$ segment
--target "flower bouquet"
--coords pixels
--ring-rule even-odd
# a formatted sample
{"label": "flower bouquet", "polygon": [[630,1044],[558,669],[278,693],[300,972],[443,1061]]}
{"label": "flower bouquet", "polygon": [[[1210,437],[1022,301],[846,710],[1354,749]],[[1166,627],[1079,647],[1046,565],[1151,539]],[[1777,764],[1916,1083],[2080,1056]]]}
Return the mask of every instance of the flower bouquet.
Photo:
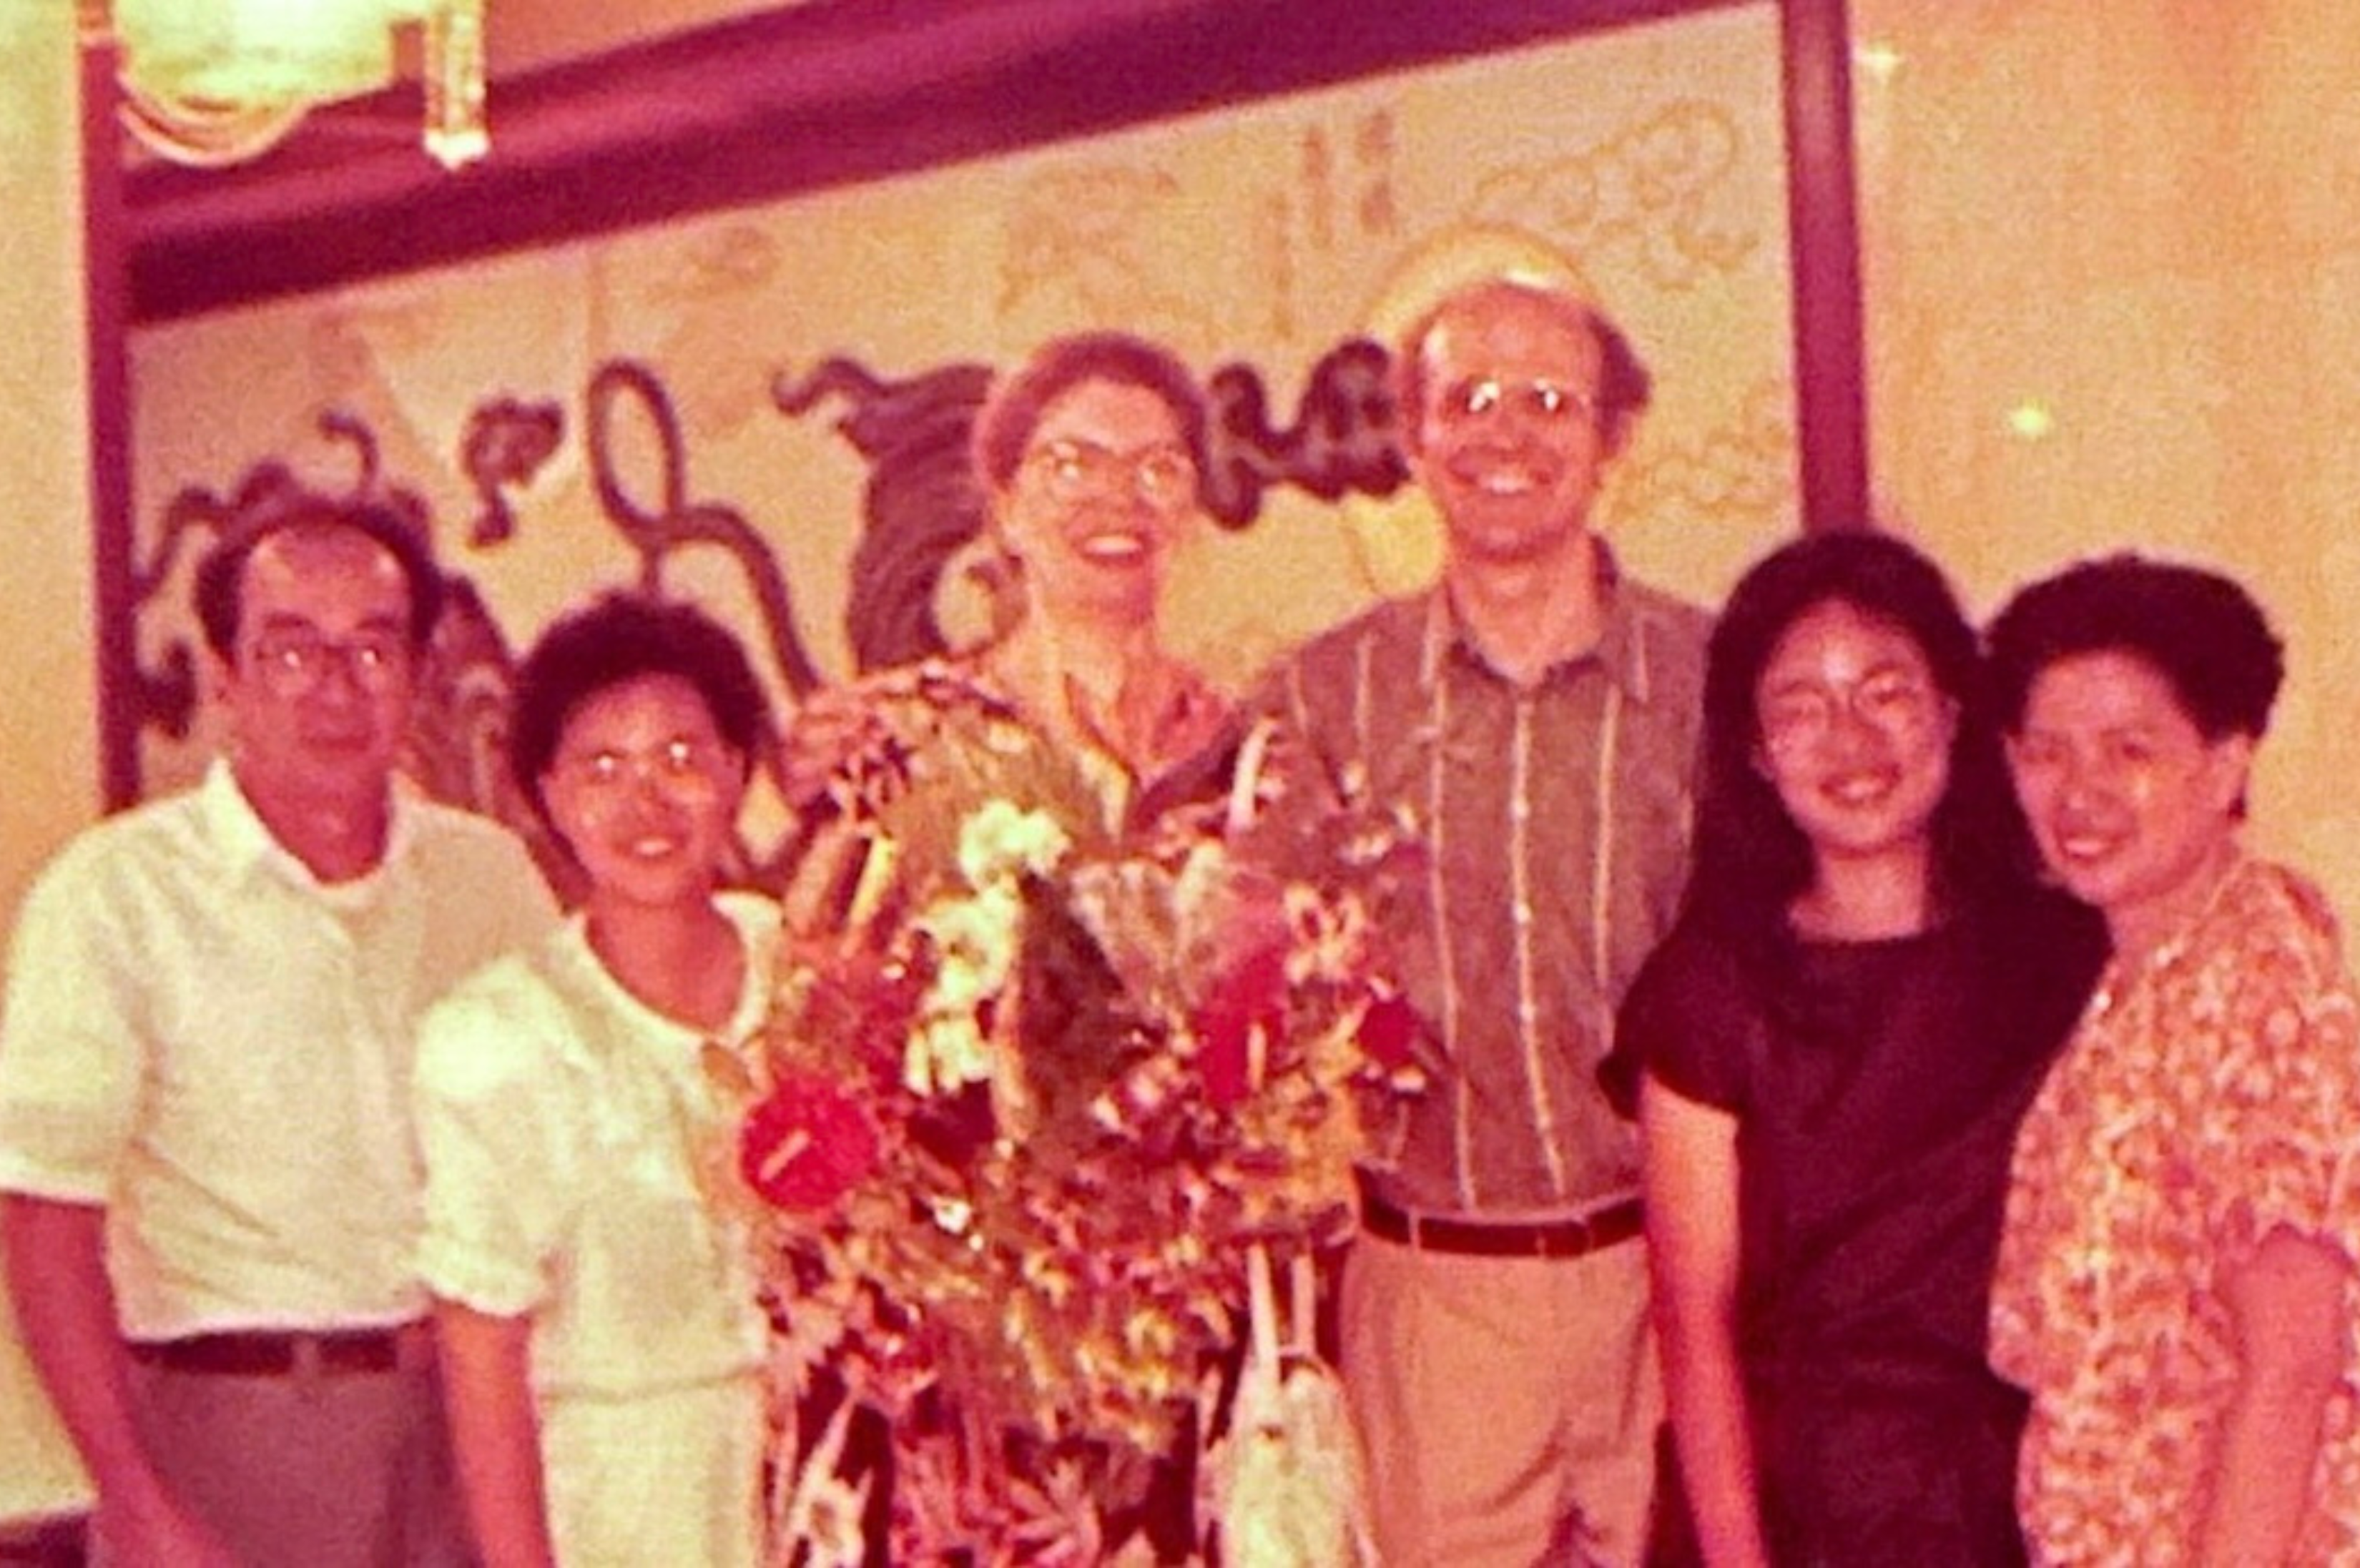
{"label": "flower bouquet", "polygon": [[1405,1005],[1386,986],[1357,901],[1255,877],[1233,863],[1224,837],[1252,804],[1251,766],[1225,796],[1164,812],[1148,830],[1110,826],[1102,791],[1073,760],[967,688],[928,706],[929,723],[959,727],[862,778],[846,819],[848,897],[827,933],[796,940],[758,1057],[738,1150],[792,1388],[825,1369],[895,1428],[894,1560],[925,1562],[963,1547],[983,1561],[1090,1561],[1153,1462],[1200,1426],[1216,1369],[1239,1339],[1251,1248],[1290,1255],[1349,1235],[1363,1100],[1416,1091]]}

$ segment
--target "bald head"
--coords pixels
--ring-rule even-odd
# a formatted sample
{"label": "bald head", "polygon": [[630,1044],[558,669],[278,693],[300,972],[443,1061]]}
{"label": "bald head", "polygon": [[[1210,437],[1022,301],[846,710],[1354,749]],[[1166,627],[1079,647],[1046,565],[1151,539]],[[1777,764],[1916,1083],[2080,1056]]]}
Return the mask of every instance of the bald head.
{"label": "bald head", "polygon": [[1404,429],[1414,437],[1434,385],[1430,354],[1437,336],[1455,329],[1486,332],[1492,323],[1520,319],[1533,325],[1550,321],[1563,331],[1587,335],[1594,343],[1598,358],[1596,419],[1611,447],[1620,447],[1632,423],[1647,408],[1652,393],[1651,376],[1623,334],[1594,302],[1571,289],[1515,278],[1492,277],[1467,284],[1444,296],[1413,321],[1404,334],[1396,354],[1397,393]]}

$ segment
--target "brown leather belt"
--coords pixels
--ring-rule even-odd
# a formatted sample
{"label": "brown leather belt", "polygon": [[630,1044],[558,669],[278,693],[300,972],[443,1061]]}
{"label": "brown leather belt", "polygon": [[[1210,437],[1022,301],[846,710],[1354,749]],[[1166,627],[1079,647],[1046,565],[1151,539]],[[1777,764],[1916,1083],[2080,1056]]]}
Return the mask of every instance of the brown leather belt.
{"label": "brown leather belt", "polygon": [[414,1327],[314,1333],[258,1331],[208,1334],[160,1341],[131,1342],[128,1354],[139,1363],[177,1372],[246,1377],[281,1377],[310,1372],[329,1375],[390,1373],[401,1366],[404,1336],[419,1331]]}
{"label": "brown leather belt", "polygon": [[1371,1192],[1363,1192],[1361,1208],[1364,1229],[1382,1239],[1424,1250],[1471,1256],[1572,1258],[1632,1239],[1643,1233],[1643,1206],[1636,1196],[1614,1203],[1579,1218],[1535,1223],[1494,1222],[1412,1214]]}

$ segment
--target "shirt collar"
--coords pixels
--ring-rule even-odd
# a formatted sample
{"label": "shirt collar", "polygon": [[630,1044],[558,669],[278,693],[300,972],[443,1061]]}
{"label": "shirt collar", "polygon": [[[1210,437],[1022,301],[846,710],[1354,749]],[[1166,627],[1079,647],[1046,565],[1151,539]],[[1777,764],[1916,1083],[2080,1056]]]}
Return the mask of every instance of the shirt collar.
{"label": "shirt collar", "polygon": [[2234,840],[2213,883],[2198,905],[2185,915],[2179,927],[2127,965],[2130,975],[2144,975],[2177,964],[2184,954],[2212,931],[2251,866],[2257,864],[2241,843]]}
{"label": "shirt collar", "polygon": [[[298,856],[278,841],[244,792],[226,757],[216,757],[210,764],[199,790],[199,805],[210,836],[221,849],[235,877],[245,877],[267,869],[316,891],[325,887]],[[372,876],[407,858],[416,835],[414,787],[398,774],[390,785],[389,815],[386,853]]]}
{"label": "shirt collar", "polygon": [[[1653,617],[1644,614],[1623,589],[1623,576],[1609,547],[1601,539],[1593,541],[1595,570],[1606,614],[1600,639],[1592,648],[1551,667],[1544,681],[1593,663],[1633,701],[1647,703],[1652,688],[1652,639],[1658,635]],[[1422,687],[1429,692],[1442,675],[1445,659],[1457,655],[1490,675],[1498,671],[1475,641],[1452,604],[1446,581],[1428,590],[1419,667]]]}

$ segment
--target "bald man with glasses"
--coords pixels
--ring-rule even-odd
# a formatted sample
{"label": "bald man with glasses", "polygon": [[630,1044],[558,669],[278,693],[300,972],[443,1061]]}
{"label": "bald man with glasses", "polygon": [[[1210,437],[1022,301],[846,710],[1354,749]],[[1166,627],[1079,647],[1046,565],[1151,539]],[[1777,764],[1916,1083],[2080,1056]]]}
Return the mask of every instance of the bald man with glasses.
{"label": "bald man with glasses", "polygon": [[1369,1450],[1371,1511],[1383,1562],[1407,1568],[1637,1563],[1646,1529],[1661,1395],[1649,1322],[1636,1139],[1597,1083],[1618,997],[1671,919],[1682,882],[1707,623],[1701,612],[1623,576],[1590,523],[1599,487],[1648,400],[1648,376],[1620,332],[1592,303],[1551,286],[1502,279],[1449,294],[1412,329],[1396,359],[1404,451],[1444,525],[1443,580],[1428,592],[1384,603],[1306,645],[1273,674],[1262,702],[1278,727],[1270,753],[1281,788],[1258,842],[1293,872],[1315,874],[1338,814],[1406,841],[1377,890],[1377,910],[1422,1027],[1432,1087],[1404,1108],[1362,1171],[1362,1224],[1340,1287],[1341,1368]]}
{"label": "bald man with glasses", "polygon": [[441,1410],[426,1295],[412,1269],[422,1181],[408,1113],[413,1025],[422,1008],[465,973],[547,930],[554,906],[522,844],[491,822],[423,800],[394,777],[443,584],[421,536],[401,514],[373,505],[307,501],[219,539],[196,572],[209,688],[229,742],[201,784],[88,829],[46,867],[19,913],[0,1029],[0,1220],[11,1293],[27,1348],[96,1486],[93,1556],[101,1564],[331,1568],[471,1563]]}

